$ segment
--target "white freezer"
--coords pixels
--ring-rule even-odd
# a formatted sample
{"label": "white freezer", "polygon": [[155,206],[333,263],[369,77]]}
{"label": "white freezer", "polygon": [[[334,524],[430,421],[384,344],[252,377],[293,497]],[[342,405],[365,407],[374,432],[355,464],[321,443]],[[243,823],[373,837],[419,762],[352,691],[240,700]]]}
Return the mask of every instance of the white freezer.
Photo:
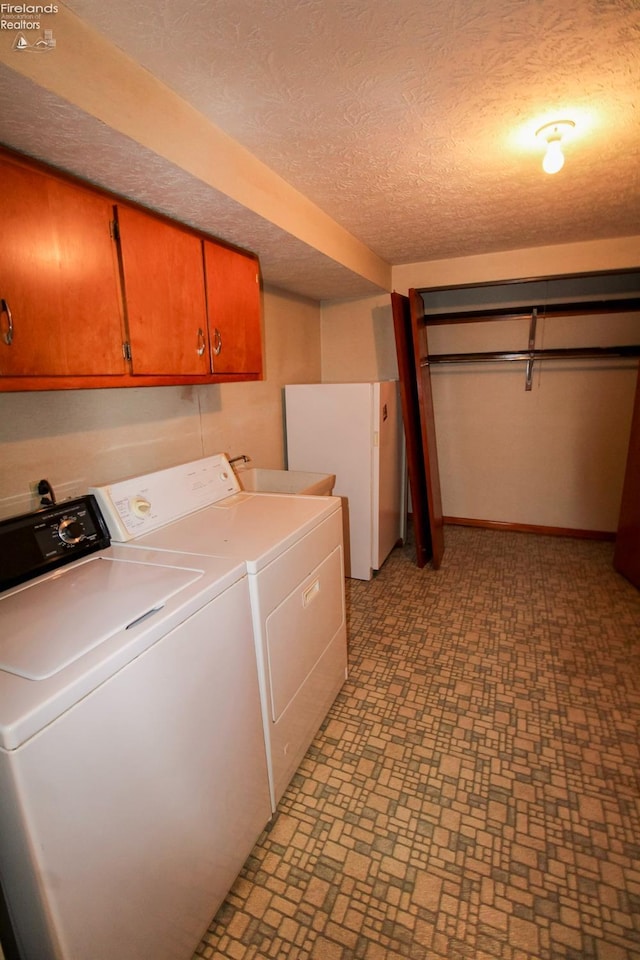
{"label": "white freezer", "polygon": [[404,443],[397,381],[306,384],[286,385],[285,390],[288,469],[335,473],[334,495],[342,498],[345,523],[345,565],[347,577],[370,580],[374,571],[379,569],[397,542],[405,538],[405,477]]}

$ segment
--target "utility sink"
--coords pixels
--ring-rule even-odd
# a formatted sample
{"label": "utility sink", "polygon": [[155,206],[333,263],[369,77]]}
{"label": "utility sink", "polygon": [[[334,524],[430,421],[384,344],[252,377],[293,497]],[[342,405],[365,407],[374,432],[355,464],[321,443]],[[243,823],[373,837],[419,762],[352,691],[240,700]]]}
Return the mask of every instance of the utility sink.
{"label": "utility sink", "polygon": [[245,491],[290,494],[323,496],[331,496],[335,482],[335,475],[331,475],[304,471],[285,470],[258,468],[236,470],[240,485]]}

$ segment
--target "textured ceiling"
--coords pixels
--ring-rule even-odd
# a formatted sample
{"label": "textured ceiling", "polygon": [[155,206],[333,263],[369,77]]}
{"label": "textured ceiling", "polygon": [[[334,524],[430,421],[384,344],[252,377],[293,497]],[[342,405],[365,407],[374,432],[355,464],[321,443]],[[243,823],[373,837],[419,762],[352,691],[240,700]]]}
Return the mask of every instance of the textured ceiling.
{"label": "textured ceiling", "polygon": [[[137,0],[68,0],[66,6],[251,152],[389,264],[396,264],[640,233],[640,5],[637,0],[439,0]],[[0,71],[0,140],[58,164],[260,253],[266,281],[317,298],[355,296],[375,289],[370,282],[145,149],[4,67]],[[542,173],[534,131],[544,121],[565,116],[576,120],[575,136],[567,143],[565,168],[553,178]]]}

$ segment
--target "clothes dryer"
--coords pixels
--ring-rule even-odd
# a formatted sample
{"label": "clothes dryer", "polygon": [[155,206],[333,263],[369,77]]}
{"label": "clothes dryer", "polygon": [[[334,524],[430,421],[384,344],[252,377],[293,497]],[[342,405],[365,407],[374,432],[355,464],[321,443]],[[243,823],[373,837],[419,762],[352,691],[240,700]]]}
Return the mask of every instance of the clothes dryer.
{"label": "clothes dryer", "polygon": [[150,549],[243,560],[247,567],[260,690],[262,718],[269,769],[272,809],[276,806],[344,682],[347,672],[347,654],[341,502],[339,498],[243,492],[225,455],[217,455],[93,489],[106,518],[113,539],[136,549]]}

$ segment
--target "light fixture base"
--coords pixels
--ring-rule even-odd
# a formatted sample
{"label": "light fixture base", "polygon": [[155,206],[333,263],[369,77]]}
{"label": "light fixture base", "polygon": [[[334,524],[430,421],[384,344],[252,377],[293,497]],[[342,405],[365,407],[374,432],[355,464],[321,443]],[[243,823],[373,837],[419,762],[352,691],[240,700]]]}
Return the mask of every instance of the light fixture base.
{"label": "light fixture base", "polygon": [[535,133],[536,137],[544,137],[546,141],[560,139],[573,128],[575,128],[575,122],[571,120],[557,120],[545,124],[538,128]]}

